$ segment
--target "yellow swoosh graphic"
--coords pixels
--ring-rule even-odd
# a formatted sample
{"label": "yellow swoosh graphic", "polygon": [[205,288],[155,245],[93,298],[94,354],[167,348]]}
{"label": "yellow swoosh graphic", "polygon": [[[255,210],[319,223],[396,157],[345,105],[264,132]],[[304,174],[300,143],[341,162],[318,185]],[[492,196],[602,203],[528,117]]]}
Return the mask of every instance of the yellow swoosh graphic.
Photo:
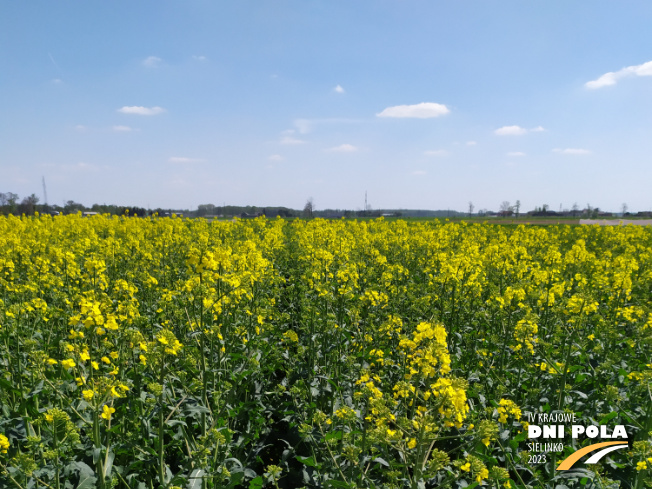
{"label": "yellow swoosh graphic", "polygon": [[568,457],[558,466],[556,470],[567,470],[571,468],[575,462],[585,455],[600,448],[619,444],[624,445],[628,444],[621,441],[616,441],[614,442],[604,442],[590,445],[579,450],[574,453]]}

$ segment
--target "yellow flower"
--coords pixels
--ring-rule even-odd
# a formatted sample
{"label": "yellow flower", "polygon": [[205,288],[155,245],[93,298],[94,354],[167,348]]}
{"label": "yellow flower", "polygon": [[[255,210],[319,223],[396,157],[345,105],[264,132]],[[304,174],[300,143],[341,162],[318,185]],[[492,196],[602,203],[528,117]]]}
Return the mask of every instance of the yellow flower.
{"label": "yellow flower", "polygon": [[119,355],[117,351],[114,351],[110,353],[111,358],[116,359],[117,359]]}
{"label": "yellow flower", "polygon": [[45,414],[45,418],[47,422],[53,422],[53,415],[51,414]]}
{"label": "yellow flower", "polygon": [[66,359],[61,362],[62,366],[68,369],[68,368],[72,368],[76,366],[76,365],[73,359]]}
{"label": "yellow flower", "polygon": [[0,453],[7,453],[8,449],[10,446],[9,440],[8,439],[5,435],[0,433]]}
{"label": "yellow flower", "polygon": [[50,357],[47,361],[48,364],[50,365],[54,365],[58,364],[58,361],[51,358]]}
{"label": "yellow flower", "polygon": [[646,470],[647,469],[647,465],[645,461],[641,461],[637,463],[636,471]]}
{"label": "yellow flower", "polygon": [[486,468],[482,468],[476,477],[476,481],[479,482],[480,482],[485,479],[488,478],[489,474],[488,470]]}
{"label": "yellow flower", "polygon": [[416,447],[417,443],[415,438],[412,438],[408,441],[407,446],[409,449],[413,449]]}
{"label": "yellow flower", "polygon": [[82,361],[86,361],[90,359],[90,356],[87,350],[84,350],[84,351],[80,353],[80,358]]}
{"label": "yellow flower", "polygon": [[112,417],[112,413],[116,412],[115,411],[115,408],[104,405],[103,408],[103,413],[99,416],[102,418],[106,420],[110,420]]}
{"label": "yellow flower", "polygon": [[468,462],[460,467],[460,469],[464,471],[470,471],[471,466],[469,462]]}
{"label": "yellow flower", "polygon": [[94,361],[91,361],[91,364],[94,370],[98,370],[99,369],[99,365],[98,362]]}
{"label": "yellow flower", "polygon": [[94,396],[94,391],[92,390],[83,390],[82,392],[83,398],[87,401],[91,401]]}
{"label": "yellow flower", "polygon": [[587,338],[592,341],[595,339],[595,335],[593,334],[589,334]]}
{"label": "yellow flower", "polygon": [[139,357],[140,362],[144,365],[146,365],[147,361],[147,360],[146,356],[141,354]]}
{"label": "yellow flower", "polygon": [[102,362],[108,365],[112,364],[111,363],[111,362],[109,358],[105,356],[104,355],[101,359]]}

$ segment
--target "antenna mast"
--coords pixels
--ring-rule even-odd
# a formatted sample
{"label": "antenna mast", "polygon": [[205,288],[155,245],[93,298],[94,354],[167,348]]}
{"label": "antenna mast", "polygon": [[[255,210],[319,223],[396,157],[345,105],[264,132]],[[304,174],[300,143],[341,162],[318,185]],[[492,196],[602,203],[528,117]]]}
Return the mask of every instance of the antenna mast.
{"label": "antenna mast", "polygon": [[42,177],[42,182],[44,198],[44,203],[47,207],[48,200],[47,196],[46,185],[45,180],[43,175]]}

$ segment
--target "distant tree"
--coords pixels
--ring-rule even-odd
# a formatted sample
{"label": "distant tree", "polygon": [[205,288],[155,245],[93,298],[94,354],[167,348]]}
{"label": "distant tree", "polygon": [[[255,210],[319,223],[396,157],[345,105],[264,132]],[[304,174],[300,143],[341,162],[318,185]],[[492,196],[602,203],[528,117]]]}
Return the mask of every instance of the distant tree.
{"label": "distant tree", "polygon": [[65,203],[64,208],[66,214],[72,214],[76,213],[80,211],[84,211],[85,208],[84,208],[83,204],[77,203],[72,200],[70,200]]}
{"label": "distant tree", "polygon": [[521,205],[520,200],[517,200],[514,207],[515,213],[517,218],[519,217],[520,211],[520,207]]}
{"label": "distant tree", "polygon": [[622,214],[623,216],[627,213],[628,209],[628,205],[625,203],[623,203],[621,207]]}
{"label": "distant tree", "polygon": [[471,217],[473,213],[474,207],[473,203],[470,201],[469,200],[468,207],[468,216]]}
{"label": "distant tree", "polygon": [[10,192],[0,193],[0,212],[8,214],[16,213],[17,209],[17,202],[19,197],[17,194]]}
{"label": "distant tree", "polygon": [[31,194],[30,196],[23,198],[18,208],[20,214],[33,215],[36,209],[36,205],[38,204],[39,198],[35,194]]}
{"label": "distant tree", "polygon": [[513,207],[511,206],[509,201],[503,201],[500,206],[500,214],[504,217],[505,217],[512,214],[513,212]]}
{"label": "distant tree", "polygon": [[571,213],[573,217],[576,217],[579,211],[579,207],[576,201],[571,208]]}
{"label": "distant tree", "polygon": [[314,201],[312,197],[310,197],[306,202],[303,209],[304,216],[311,218],[313,217],[314,209],[315,211]]}
{"label": "distant tree", "polygon": [[198,216],[215,215],[216,213],[216,206],[212,204],[201,204],[203,205],[199,205],[196,214]]}
{"label": "distant tree", "polygon": [[544,214],[548,212],[549,208],[549,205],[547,204],[543,204],[543,205],[541,209]]}

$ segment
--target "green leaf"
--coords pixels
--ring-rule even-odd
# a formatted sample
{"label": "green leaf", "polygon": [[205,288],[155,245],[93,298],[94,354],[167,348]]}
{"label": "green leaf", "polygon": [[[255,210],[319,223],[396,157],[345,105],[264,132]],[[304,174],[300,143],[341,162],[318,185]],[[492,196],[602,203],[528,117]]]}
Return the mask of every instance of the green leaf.
{"label": "green leaf", "polygon": [[333,439],[337,440],[341,440],[342,438],[342,431],[335,431],[328,434],[324,437],[325,441],[328,441]]}
{"label": "green leaf", "polygon": [[604,425],[607,423],[612,419],[617,416],[618,413],[612,411],[612,412],[604,416],[599,422],[600,425]]}
{"label": "green leaf", "polygon": [[262,489],[263,485],[264,482],[262,477],[261,476],[257,476],[257,477],[251,480],[249,485],[249,489]]}
{"label": "green leaf", "polygon": [[188,482],[187,489],[197,489],[201,488],[202,484],[202,478],[204,475],[204,471],[201,469],[195,469],[191,474]]}
{"label": "green leaf", "polygon": [[388,462],[382,458],[380,457],[376,457],[378,458],[373,459],[373,462],[375,462],[385,466],[388,467],[390,466]]}
{"label": "green leaf", "polygon": [[306,457],[298,456],[297,454],[296,459],[303,464],[311,467],[315,467],[317,465],[314,459],[314,457]]}
{"label": "green leaf", "polygon": [[0,384],[3,388],[16,394],[21,394],[21,391],[14,387],[13,386],[9,381],[0,378]]}
{"label": "green leaf", "polygon": [[77,489],[94,489],[96,488],[96,484],[97,478],[93,476],[81,476],[79,486],[78,484]]}
{"label": "green leaf", "polygon": [[349,489],[349,485],[346,483],[342,481],[333,480],[329,480],[324,483],[324,487],[331,488],[336,488]]}

